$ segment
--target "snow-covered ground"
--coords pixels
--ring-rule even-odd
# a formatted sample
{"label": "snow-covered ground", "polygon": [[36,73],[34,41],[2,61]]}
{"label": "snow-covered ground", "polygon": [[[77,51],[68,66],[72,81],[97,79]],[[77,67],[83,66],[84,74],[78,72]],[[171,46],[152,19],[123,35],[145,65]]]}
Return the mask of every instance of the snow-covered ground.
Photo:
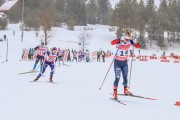
{"label": "snow-covered ground", "polygon": [[[82,62],[78,63],[72,62],[67,62],[70,66],[55,67],[54,81],[58,84],[52,84],[48,83],[50,69],[48,68],[43,77],[40,78],[38,82],[34,83],[30,82],[36,77],[38,73],[33,73],[21,75],[17,73],[28,71],[32,69],[34,61],[19,61],[22,53],[22,48],[28,48],[38,46],[43,35],[40,33],[37,39],[35,31],[28,32],[24,31],[24,38],[22,43],[21,40],[21,32],[19,29],[19,25],[15,24],[9,25],[7,30],[1,30],[0,38],[2,38],[4,34],[6,34],[9,42],[8,62],[6,62],[6,42],[0,42],[0,76],[1,74],[0,83],[0,120],[61,120],[115,120],[119,119],[128,120],[180,120],[180,107],[174,105],[175,101],[180,101],[180,96],[178,93],[180,90],[180,83],[179,78],[180,64],[171,62],[167,63],[161,62],[158,60],[153,60],[146,62],[134,61],[133,64],[130,89],[134,94],[149,97],[158,98],[154,101],[136,98],[119,96],[119,99],[128,105],[124,106],[109,99],[113,89],[114,76],[113,65],[100,92],[99,88],[112,61],[112,58],[108,58],[105,63],[92,62],[88,63]],[[91,51],[102,49],[103,50],[111,50],[115,52],[115,46],[110,46],[110,41],[116,38],[114,33],[108,31],[108,26],[98,25],[89,25],[90,28],[94,28],[90,32],[92,36],[90,43],[87,49]],[[84,27],[76,27],[75,31],[70,31],[63,28],[53,28],[52,40],[48,46],[49,47],[57,46],[55,47],[80,49],[78,44],[65,42],[62,40],[78,41],[78,36]],[[150,54],[155,53],[159,56],[164,51],[158,51],[154,49],[149,50],[141,50],[142,54]],[[178,49],[169,48],[167,54],[172,52],[179,53]],[[122,86],[122,78],[121,78],[118,91],[119,93],[123,93]],[[15,36],[13,36],[13,32],[15,29]],[[129,68],[131,65],[129,60],[129,62]]]}

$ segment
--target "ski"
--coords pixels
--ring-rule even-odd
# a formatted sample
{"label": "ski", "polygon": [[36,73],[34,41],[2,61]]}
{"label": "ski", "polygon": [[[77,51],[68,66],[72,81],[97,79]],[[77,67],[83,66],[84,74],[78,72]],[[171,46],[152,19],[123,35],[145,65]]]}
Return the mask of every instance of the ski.
{"label": "ski", "polygon": [[111,98],[110,99],[119,103],[123,105],[127,105],[126,104],[117,99]]}
{"label": "ski", "polygon": [[[46,81],[46,83],[55,84],[59,84],[55,82]],[[29,82],[34,83],[39,82],[39,83],[43,81],[33,81],[35,80]]]}
{"label": "ski", "polygon": [[22,74],[33,73],[40,72],[38,71],[31,71],[33,70],[29,71],[20,73],[17,74]]}
{"label": "ski", "polygon": [[145,96],[133,95],[134,94],[130,95],[120,94],[117,94],[121,96],[126,96],[139,98],[151,100],[158,100],[156,98],[144,97]]}
{"label": "ski", "polygon": [[67,64],[63,64],[62,65],[58,65],[57,67],[61,67],[63,65],[63,66],[71,66]]}
{"label": "ski", "polygon": [[61,64],[65,66],[69,66],[71,65],[65,64]]}

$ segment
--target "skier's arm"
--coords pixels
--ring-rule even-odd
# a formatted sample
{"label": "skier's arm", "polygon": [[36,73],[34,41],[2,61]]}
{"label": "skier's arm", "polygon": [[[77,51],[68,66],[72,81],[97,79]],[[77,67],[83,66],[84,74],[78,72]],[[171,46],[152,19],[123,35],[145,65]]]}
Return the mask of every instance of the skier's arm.
{"label": "skier's arm", "polygon": [[120,43],[120,39],[119,38],[111,41],[111,45],[119,44]]}
{"label": "skier's arm", "polygon": [[35,59],[37,56],[38,51],[37,49],[34,53],[33,58]]}
{"label": "skier's arm", "polygon": [[140,44],[138,43],[134,43],[133,40],[130,40],[130,43],[133,45],[135,46],[133,47],[140,48]]}
{"label": "skier's arm", "polygon": [[45,53],[47,53],[45,55],[49,56],[50,55],[50,51],[46,51]]}

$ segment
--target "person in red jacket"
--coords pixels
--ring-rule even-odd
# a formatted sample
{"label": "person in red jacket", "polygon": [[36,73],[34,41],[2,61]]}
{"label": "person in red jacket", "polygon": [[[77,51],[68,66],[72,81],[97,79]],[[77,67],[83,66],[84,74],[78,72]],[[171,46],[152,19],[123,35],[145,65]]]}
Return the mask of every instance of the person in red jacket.
{"label": "person in red jacket", "polygon": [[122,71],[123,80],[124,92],[125,95],[129,95],[133,94],[128,90],[128,78],[127,80],[128,72],[128,63],[127,59],[128,55],[128,50],[130,49],[131,45],[132,45],[137,48],[140,48],[140,44],[138,43],[134,43],[134,41],[130,39],[131,35],[127,30],[126,30],[124,35],[119,39],[116,39],[111,42],[112,45],[116,45],[117,51],[116,55],[115,53],[114,66],[115,78],[114,85],[114,89],[113,87],[114,92],[113,95],[114,99],[118,99],[117,94],[118,96],[117,88],[118,90],[118,85],[121,74]]}

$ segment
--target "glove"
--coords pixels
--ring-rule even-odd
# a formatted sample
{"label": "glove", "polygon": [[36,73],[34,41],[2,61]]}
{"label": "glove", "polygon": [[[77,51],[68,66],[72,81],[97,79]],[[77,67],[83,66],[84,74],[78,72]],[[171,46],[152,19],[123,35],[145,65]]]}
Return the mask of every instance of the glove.
{"label": "glove", "polygon": [[120,43],[120,39],[116,39],[112,41],[111,40],[111,45],[119,44]]}
{"label": "glove", "polygon": [[137,43],[133,45],[137,48],[140,48],[140,44],[138,43]]}

